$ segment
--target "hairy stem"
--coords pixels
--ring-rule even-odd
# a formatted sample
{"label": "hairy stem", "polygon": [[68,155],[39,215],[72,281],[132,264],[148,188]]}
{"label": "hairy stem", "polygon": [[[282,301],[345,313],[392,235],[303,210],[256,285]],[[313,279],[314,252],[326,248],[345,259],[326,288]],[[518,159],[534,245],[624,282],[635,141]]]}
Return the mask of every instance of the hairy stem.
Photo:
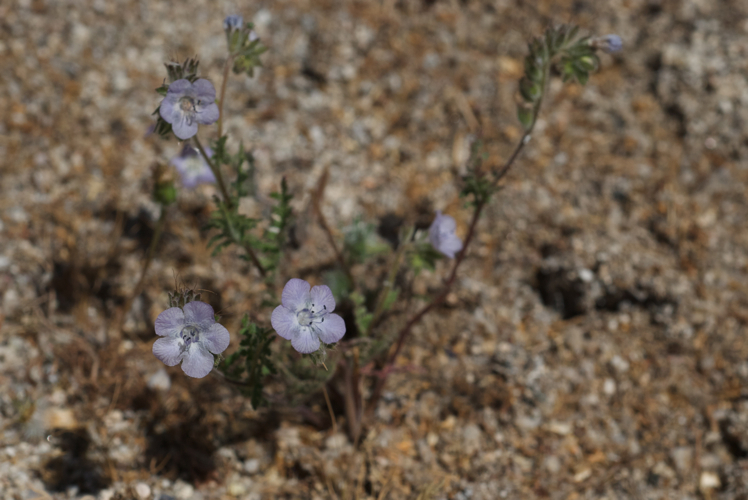
{"label": "hairy stem", "polygon": [[[197,136],[195,136],[194,139],[198,149],[205,160],[213,172],[216,178],[224,200],[224,205],[229,209],[231,209],[233,205],[232,201],[225,184],[219,168],[208,157]],[[232,232],[232,235],[234,242],[241,246],[245,251],[254,265],[263,277],[266,275],[266,271],[260,262],[254,251],[248,243],[239,240]],[[227,215],[223,214],[227,221],[229,220]]]}
{"label": "hairy stem", "polygon": [[155,255],[156,250],[165,226],[167,210],[166,206],[161,205],[160,215],[155,227],[153,236],[151,240],[141,272],[140,277],[132,293],[127,300],[124,307],[120,324],[120,330],[127,314],[130,310],[134,300],[142,291],[146,276],[149,268]]}
{"label": "hairy stem", "polygon": [[353,284],[353,277],[350,269],[346,262],[344,257],[337,244],[331,229],[322,211],[321,205],[324,196],[324,192],[329,175],[329,168],[326,168],[317,183],[316,187],[312,192],[312,206],[314,211],[317,216],[319,223],[326,235],[328,242],[333,250],[337,261],[350,283]]}
{"label": "hairy stem", "polygon": [[498,185],[499,181],[506,175],[516,159],[529,141],[533,130],[536,124],[541,108],[544,96],[546,92],[550,74],[550,61],[544,67],[542,87],[543,92],[533,108],[533,115],[531,123],[523,135],[512,154],[504,165],[500,170],[493,172],[494,176],[493,185],[494,189]]}
{"label": "hairy stem", "polygon": [[384,307],[388,294],[392,289],[400,267],[403,256],[406,252],[415,231],[415,227],[411,227],[406,233],[406,237],[401,243],[396,253],[389,271],[387,279],[378,297],[373,315],[366,332],[366,336],[370,336],[372,331],[381,315],[384,311]]}
{"label": "hairy stem", "polygon": [[222,137],[223,123],[223,115],[224,99],[227,83],[229,76],[229,71],[233,63],[234,57],[233,55],[229,55],[224,65],[223,73],[223,77],[221,86],[218,105],[219,107],[219,116],[217,126],[218,138]]}
{"label": "hairy stem", "polygon": [[337,421],[333,410],[331,401],[325,384],[323,384],[322,387],[323,393],[326,403],[329,414],[331,418],[332,426],[332,431],[333,435],[337,433]]}
{"label": "hairy stem", "polygon": [[227,189],[220,170],[207,155],[197,135],[195,135],[194,138],[195,143],[199,151],[211,169],[216,178],[225,203],[230,208],[233,204],[232,199]]}
{"label": "hairy stem", "polygon": [[250,387],[251,383],[250,382],[232,378],[228,376],[219,370],[215,369],[210,372],[210,373],[222,379],[228,383],[239,386],[246,387]]}
{"label": "hairy stem", "polygon": [[344,381],[345,407],[349,431],[349,437],[356,447],[360,436],[362,420],[361,415],[361,396],[359,388],[360,375],[358,353],[356,348],[348,360],[341,360],[344,370]]}
{"label": "hairy stem", "polygon": [[[398,333],[395,347],[388,356],[382,376],[378,378],[366,411],[367,417],[372,414],[381,395],[389,372],[386,368],[393,365],[402,348],[407,337],[415,325],[430,311],[443,303],[455,282],[458,268],[465,258],[470,244],[473,240],[480,216],[488,200],[484,199],[475,199],[474,211],[464,243],[463,247],[456,257],[450,273],[441,291],[434,300],[420,309],[405,325]],[[544,69],[543,94],[533,108],[533,118],[531,124],[525,132],[511,155],[502,168],[493,172],[493,187],[497,186],[498,182],[506,175],[528,142],[540,111],[542,100],[549,74],[550,63]]]}
{"label": "hairy stem", "polygon": [[249,244],[242,243],[242,246],[249,257],[253,264],[264,278],[267,274],[267,272],[260,262],[254,251]]}
{"label": "hairy stem", "polygon": [[319,223],[325,233],[329,243],[335,254],[337,262],[345,274],[350,283],[353,283],[353,277],[349,267],[348,266],[343,255],[335,241],[334,236],[319,206],[315,206],[315,210],[317,213]]}
{"label": "hairy stem", "polygon": [[145,277],[155,255],[155,252],[161,237],[165,225],[167,212],[166,207],[162,205],[160,215],[155,228],[154,233],[147,252],[146,259],[143,266],[139,280],[131,297],[129,305],[131,306],[132,300],[140,294],[144,283]]}

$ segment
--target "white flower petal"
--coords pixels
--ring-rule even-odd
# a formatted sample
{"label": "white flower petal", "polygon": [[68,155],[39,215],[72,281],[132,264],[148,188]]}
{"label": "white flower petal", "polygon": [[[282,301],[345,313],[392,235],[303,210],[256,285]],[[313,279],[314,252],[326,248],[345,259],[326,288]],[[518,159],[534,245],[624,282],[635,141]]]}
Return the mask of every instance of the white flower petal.
{"label": "white flower petal", "polygon": [[189,80],[185,79],[181,79],[173,82],[169,85],[168,89],[168,93],[173,94],[177,94],[181,96],[193,90],[193,84]]}
{"label": "white flower petal", "polygon": [[310,294],[310,299],[314,312],[316,313],[323,310],[330,312],[334,311],[335,307],[335,300],[331,290],[328,286],[324,285],[312,287]]}
{"label": "white flower petal", "polygon": [[284,287],[281,299],[282,305],[294,312],[304,308],[310,299],[309,290],[310,292],[310,284],[304,280],[293,278],[288,281]]}
{"label": "white flower petal", "polygon": [[280,337],[290,341],[298,335],[300,327],[296,314],[282,305],[275,308],[271,316],[271,324]]}
{"label": "white flower petal", "polygon": [[324,317],[324,321],[314,324],[315,330],[321,341],[327,344],[331,344],[337,342],[345,335],[346,329],[345,323],[342,317],[336,314],[329,314]]}
{"label": "white flower petal", "polygon": [[212,83],[205,79],[197,79],[192,85],[192,89],[198,99],[202,101],[207,104],[214,103],[216,95],[216,91]]}
{"label": "white flower petal", "polygon": [[185,323],[198,325],[202,330],[207,331],[215,322],[214,310],[209,304],[199,301],[188,302],[184,307]]}
{"label": "white flower petal", "polygon": [[209,374],[214,365],[214,357],[208,350],[200,346],[199,343],[192,343],[187,351],[184,355],[184,360],[182,364],[182,370],[189,376],[195,378],[202,378]]}
{"label": "white flower petal", "polygon": [[179,102],[174,100],[173,97],[166,97],[162,102],[159,108],[159,113],[162,118],[168,123],[173,124],[179,122],[183,117],[183,113],[180,107]]}
{"label": "white flower petal", "polygon": [[309,327],[301,327],[299,333],[292,340],[292,345],[298,352],[306,354],[314,352],[318,350],[320,345],[319,337],[311,331]]}
{"label": "white flower petal", "polygon": [[212,103],[199,109],[196,114],[196,118],[197,122],[201,124],[208,125],[215,123],[219,117],[219,111],[218,106],[214,103]]}
{"label": "white flower petal", "polygon": [[173,337],[179,335],[185,323],[185,315],[181,308],[176,307],[172,307],[160,313],[155,322],[155,331],[157,335]]}
{"label": "white flower petal", "polygon": [[168,366],[174,366],[180,362],[182,358],[181,346],[182,344],[181,338],[175,337],[166,337],[160,338],[154,343],[152,350],[155,356],[161,361]]}
{"label": "white flower petal", "polygon": [[186,116],[182,115],[179,119],[172,122],[172,129],[176,137],[180,139],[184,140],[188,139],[192,137],[196,134],[198,129],[198,123],[194,120],[188,120]]}
{"label": "white flower petal", "polygon": [[202,333],[200,341],[207,350],[215,354],[219,354],[225,350],[229,346],[230,340],[230,335],[228,330],[222,325],[218,323],[214,323],[208,330]]}

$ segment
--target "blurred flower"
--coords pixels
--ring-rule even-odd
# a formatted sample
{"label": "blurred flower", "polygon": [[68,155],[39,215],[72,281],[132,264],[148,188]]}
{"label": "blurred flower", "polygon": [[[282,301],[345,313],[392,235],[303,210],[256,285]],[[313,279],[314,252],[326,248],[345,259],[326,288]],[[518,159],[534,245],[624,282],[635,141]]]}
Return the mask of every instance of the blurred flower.
{"label": "blurred flower", "polygon": [[615,34],[611,34],[593,39],[593,45],[607,53],[612,53],[619,52],[622,48],[622,40],[620,36]]}
{"label": "blurred flower", "polygon": [[344,320],[339,315],[331,313],[335,308],[335,300],[329,287],[324,285],[310,288],[310,284],[303,280],[294,278],[288,281],[283,290],[281,299],[282,303],[273,312],[271,318],[271,324],[278,334],[283,338],[291,341],[293,347],[300,353],[311,353],[318,350],[320,346],[320,340],[328,345],[337,342],[345,335],[346,329]]}
{"label": "blurred flower", "polygon": [[435,249],[449,258],[454,258],[456,252],[459,252],[463,246],[462,241],[455,235],[456,225],[454,218],[448,215],[442,215],[441,211],[437,211],[435,219],[429,229],[429,239],[432,245]]}
{"label": "blurred flower", "polygon": [[185,304],[184,308],[172,307],[162,312],[155,321],[155,328],[156,334],[162,337],[153,344],[153,353],[157,358],[168,366],[174,366],[182,362],[181,368],[189,377],[200,378],[205,377],[212,369],[214,365],[214,359],[213,354],[220,354],[229,346],[230,336],[227,329],[215,321],[213,307],[203,302],[196,301]]}
{"label": "blurred flower", "polygon": [[166,95],[160,106],[160,115],[167,123],[171,124],[174,134],[180,139],[184,140],[196,135],[198,128],[198,123],[207,125],[216,122],[219,116],[218,106],[214,103],[216,94],[214,86],[208,80],[199,79],[192,83],[186,79],[180,79],[170,84]]}
{"label": "blurred flower", "polygon": [[243,20],[243,16],[239,15],[229,15],[224,19],[223,26],[225,31],[234,31],[241,30],[244,24]]}
{"label": "blurred flower", "polygon": [[[179,173],[184,187],[190,189],[202,183],[215,183],[216,179],[214,174],[205,160],[200,153],[189,145],[185,145],[179,156],[172,158],[170,162],[176,169]],[[205,147],[205,151],[208,157],[212,159],[213,153],[209,147]]]}

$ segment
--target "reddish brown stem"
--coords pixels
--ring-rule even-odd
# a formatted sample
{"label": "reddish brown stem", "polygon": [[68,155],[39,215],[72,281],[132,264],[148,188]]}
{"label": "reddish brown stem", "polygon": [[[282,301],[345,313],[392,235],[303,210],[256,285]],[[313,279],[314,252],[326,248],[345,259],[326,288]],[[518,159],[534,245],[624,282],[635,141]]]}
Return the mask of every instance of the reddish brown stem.
{"label": "reddish brown stem", "polygon": [[[474,237],[476,226],[485,203],[480,203],[476,207],[462,250],[458,253],[451,271],[441,291],[437,297],[418,311],[406,324],[398,333],[397,340],[395,348],[388,357],[385,367],[393,365],[403,346],[406,338],[413,327],[416,324],[432,309],[442,303],[446,298],[456,278],[458,268],[464,259],[469,245]],[[367,415],[371,415],[382,393],[387,377],[389,370],[384,370],[382,376],[378,378],[367,408]]]}
{"label": "reddish brown stem", "polygon": [[[487,201],[486,199],[476,199],[475,204],[475,209],[462,250],[458,253],[450,273],[441,291],[433,301],[426,305],[413,316],[398,333],[395,348],[388,357],[385,367],[392,366],[400,352],[408,335],[414,326],[430,311],[441,304],[446,298],[456,279],[458,268],[465,258],[470,244],[474,238],[476,227],[483,209]],[[540,102],[535,109],[535,114],[531,125],[524,135],[507,161],[501,169],[494,172],[494,178],[492,184],[494,188],[507,173],[529,140],[540,108]],[[366,412],[367,417],[371,416],[381,396],[388,375],[390,371],[385,369],[382,376],[378,378],[373,392],[368,404]]]}

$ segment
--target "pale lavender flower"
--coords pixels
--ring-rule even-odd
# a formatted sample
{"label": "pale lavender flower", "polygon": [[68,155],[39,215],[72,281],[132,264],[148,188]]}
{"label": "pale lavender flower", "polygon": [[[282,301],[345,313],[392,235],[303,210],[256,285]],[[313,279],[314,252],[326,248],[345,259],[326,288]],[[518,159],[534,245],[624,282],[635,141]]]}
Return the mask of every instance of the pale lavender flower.
{"label": "pale lavender flower", "polygon": [[214,86],[207,79],[199,79],[192,83],[186,79],[179,79],[170,84],[166,95],[160,106],[160,115],[167,123],[171,124],[174,134],[180,139],[184,140],[196,135],[198,128],[198,123],[206,125],[216,122],[219,117],[218,107],[215,103],[216,92]]}
{"label": "pale lavender flower", "polygon": [[155,321],[155,328],[156,334],[162,337],[153,344],[153,353],[157,358],[168,366],[174,366],[182,362],[181,368],[189,377],[200,378],[205,377],[212,369],[214,365],[214,359],[213,354],[220,354],[229,346],[230,336],[227,329],[215,321],[213,308],[204,302],[195,301],[185,304],[184,309],[177,307],[170,308],[162,312]]}
{"label": "pale lavender flower", "polygon": [[291,341],[293,348],[302,353],[311,353],[319,349],[321,341],[327,344],[338,342],[345,335],[346,329],[344,320],[339,315],[331,313],[335,310],[335,300],[329,287],[324,285],[311,287],[309,283],[300,279],[293,278],[287,282],[283,290],[281,299],[282,303],[272,312],[271,323],[276,332],[283,338]]}
{"label": "pale lavender flower", "polygon": [[[185,145],[179,156],[172,158],[170,162],[176,169],[179,173],[184,187],[190,189],[202,183],[215,183],[216,179],[214,174],[205,160],[200,153],[189,145]],[[213,155],[213,151],[208,147],[205,147],[205,152],[210,159]]]}
{"label": "pale lavender flower", "polygon": [[620,36],[615,34],[610,34],[599,38],[595,39],[595,45],[602,50],[607,53],[612,53],[619,52],[622,48],[622,40]]}
{"label": "pale lavender flower", "polygon": [[229,15],[224,19],[223,26],[225,31],[234,31],[242,29],[244,25],[243,16],[239,15]]}
{"label": "pale lavender flower", "polygon": [[432,245],[435,249],[449,258],[454,258],[456,252],[459,252],[463,247],[462,241],[455,235],[456,225],[454,218],[448,215],[442,215],[441,211],[437,211],[435,219],[429,229],[429,239]]}

